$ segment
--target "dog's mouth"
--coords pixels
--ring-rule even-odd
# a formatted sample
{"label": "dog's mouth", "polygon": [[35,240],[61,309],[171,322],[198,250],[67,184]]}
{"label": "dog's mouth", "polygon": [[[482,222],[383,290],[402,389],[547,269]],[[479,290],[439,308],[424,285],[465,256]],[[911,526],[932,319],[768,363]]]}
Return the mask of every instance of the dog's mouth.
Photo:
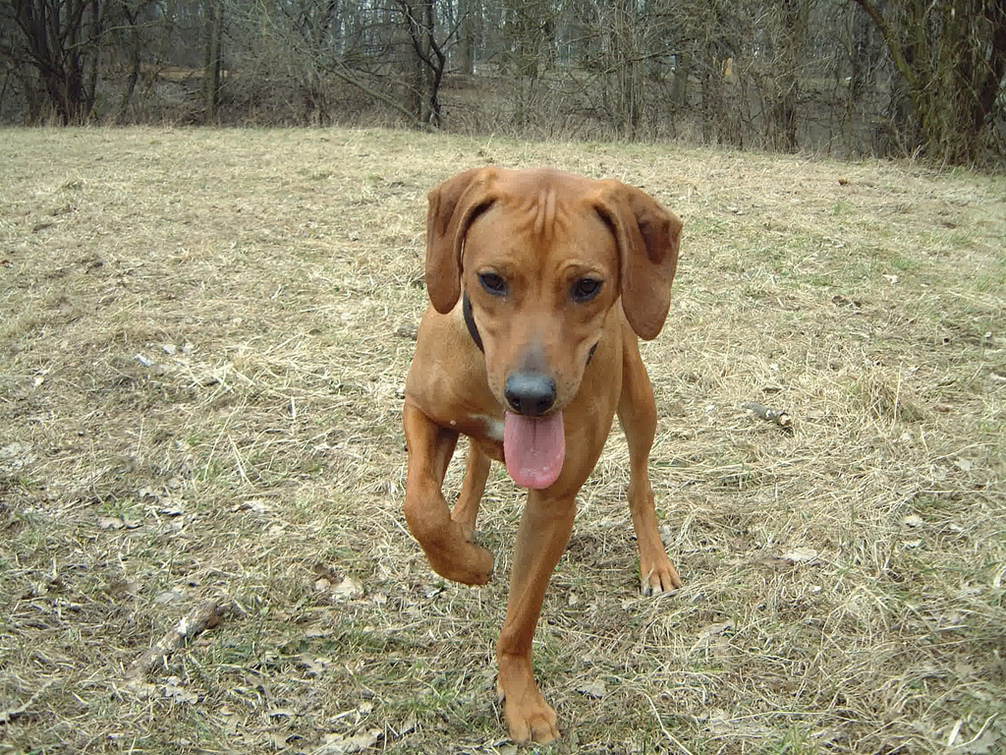
{"label": "dog's mouth", "polygon": [[545,416],[529,416],[506,411],[504,429],[504,459],[509,474],[516,484],[522,487],[537,489],[549,488],[558,478],[562,469],[565,452],[564,426],[562,412],[558,411]]}

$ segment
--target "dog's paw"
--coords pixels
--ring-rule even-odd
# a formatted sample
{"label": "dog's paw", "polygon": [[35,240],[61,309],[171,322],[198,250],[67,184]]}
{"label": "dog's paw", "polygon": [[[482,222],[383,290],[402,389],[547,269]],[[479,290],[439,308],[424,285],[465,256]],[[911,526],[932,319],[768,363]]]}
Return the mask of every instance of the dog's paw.
{"label": "dog's paw", "polygon": [[664,553],[663,558],[647,564],[641,561],[641,591],[643,595],[650,596],[673,592],[682,587],[682,582],[674,566]]}
{"label": "dog's paw", "polygon": [[489,582],[492,576],[494,560],[491,552],[472,542],[472,532],[458,523],[453,523],[449,534],[438,543],[436,549],[430,549],[427,554],[431,567],[439,574],[449,580],[469,585],[483,585]]}
{"label": "dog's paw", "polygon": [[547,704],[542,696],[535,691],[534,694],[524,695],[519,703],[512,701],[508,698],[504,698],[504,714],[508,724],[511,739],[516,743],[533,742],[547,744],[559,738],[559,731],[557,725],[557,717],[552,707]]}

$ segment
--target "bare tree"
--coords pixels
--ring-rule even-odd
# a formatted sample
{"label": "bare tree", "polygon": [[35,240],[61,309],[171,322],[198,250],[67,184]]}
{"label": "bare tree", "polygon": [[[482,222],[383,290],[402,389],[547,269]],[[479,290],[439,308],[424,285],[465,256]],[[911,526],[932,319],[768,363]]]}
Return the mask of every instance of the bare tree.
{"label": "bare tree", "polygon": [[38,77],[25,82],[30,86],[37,85],[55,116],[64,124],[81,123],[89,119],[95,102],[95,91],[98,78],[98,55],[104,27],[103,4],[98,0],[12,0],[5,4],[4,13],[14,24],[20,34],[11,39],[6,54],[12,59],[35,70]]}
{"label": "bare tree", "polygon": [[124,120],[139,81],[141,73],[143,47],[140,26],[140,16],[146,3],[132,7],[127,1],[120,4],[121,22],[121,48],[125,53],[128,60],[129,71],[126,82],[115,117],[116,122]]}
{"label": "bare tree", "polygon": [[766,146],[779,151],[794,152],[798,148],[797,137],[798,106],[800,91],[800,69],[809,8],[809,3],[804,0],[776,0],[770,11],[773,48],[772,65],[774,70],[768,80],[768,106],[765,120]]}
{"label": "bare tree", "polygon": [[609,48],[611,65],[614,81],[613,94],[615,118],[619,131],[624,138],[635,141],[641,122],[644,104],[643,67],[644,58],[642,22],[635,0],[616,0],[612,4]]}
{"label": "bare tree", "polygon": [[411,44],[414,65],[414,113],[420,122],[437,127],[441,125],[440,87],[442,83],[447,60],[447,48],[457,35],[458,23],[451,28],[438,40],[436,0],[397,0],[398,7]]}
{"label": "bare tree", "polygon": [[541,77],[551,66],[554,59],[553,41],[555,32],[554,5],[546,0],[503,0],[502,7],[504,13],[503,22],[503,49],[499,57],[502,70],[511,77],[513,83],[514,119],[519,128],[526,128],[532,119]]}

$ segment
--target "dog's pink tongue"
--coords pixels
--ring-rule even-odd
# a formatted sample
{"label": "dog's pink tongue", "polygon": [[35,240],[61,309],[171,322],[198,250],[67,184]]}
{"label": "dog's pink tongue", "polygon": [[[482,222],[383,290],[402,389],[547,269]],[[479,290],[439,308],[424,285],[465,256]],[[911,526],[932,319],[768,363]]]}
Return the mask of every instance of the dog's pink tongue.
{"label": "dog's pink tongue", "polygon": [[505,416],[504,439],[504,457],[508,472],[517,485],[528,488],[541,489],[551,486],[559,476],[563,465],[565,448],[563,420],[561,411],[545,417],[528,417],[507,412]]}

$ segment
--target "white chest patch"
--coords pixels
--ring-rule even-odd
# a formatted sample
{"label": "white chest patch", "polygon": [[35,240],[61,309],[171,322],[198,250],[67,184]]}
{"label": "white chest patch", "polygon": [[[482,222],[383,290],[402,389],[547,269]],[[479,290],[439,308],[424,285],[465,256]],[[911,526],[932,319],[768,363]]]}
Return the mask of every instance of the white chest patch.
{"label": "white chest patch", "polygon": [[477,423],[483,426],[485,435],[490,439],[497,442],[502,443],[504,438],[504,424],[501,420],[485,415],[471,415],[470,419],[473,424]]}

